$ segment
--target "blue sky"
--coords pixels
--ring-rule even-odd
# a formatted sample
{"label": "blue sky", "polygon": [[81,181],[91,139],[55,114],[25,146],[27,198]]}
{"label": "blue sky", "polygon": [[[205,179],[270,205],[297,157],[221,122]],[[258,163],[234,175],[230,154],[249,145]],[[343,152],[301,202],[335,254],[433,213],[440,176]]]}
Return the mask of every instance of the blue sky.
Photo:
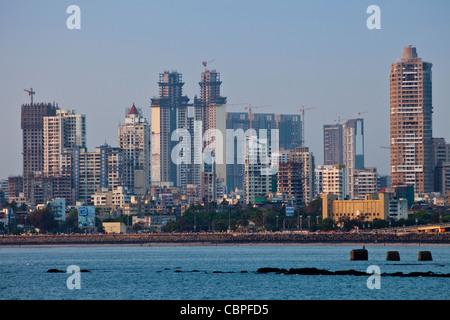
{"label": "blue sky", "polygon": [[[319,107],[306,113],[306,142],[316,156],[316,165],[323,162],[322,126],[339,118],[355,118],[358,112],[364,112],[366,167],[377,167],[381,174],[389,174],[389,151],[379,146],[389,146],[389,94],[388,79],[391,62],[401,57],[403,48],[411,44],[416,47],[420,58],[433,64],[434,136],[450,139],[449,121],[450,29],[450,2],[446,0],[417,1],[411,0],[382,1],[376,0],[265,1],[261,0],[219,1],[123,1],[1,0],[0,5],[0,130],[1,137],[0,178],[22,173],[20,105],[29,102],[29,96],[22,90],[34,87],[36,102],[57,102],[60,108],[74,109],[87,116],[88,146],[90,150],[106,142],[117,147],[117,124],[123,121],[125,109],[135,103],[149,120],[150,98],[158,95],[158,73],[172,69],[184,74],[184,92],[190,99],[199,94],[199,83],[203,60],[216,59],[209,66],[221,73],[223,94],[232,103],[250,102],[254,105],[271,105],[263,112],[298,113],[301,105]],[[81,30],[70,30],[66,28],[67,6],[77,4],[81,10]],[[367,7],[374,4],[381,8],[381,30],[370,30],[366,27]],[[229,111],[244,111],[237,106]]]}

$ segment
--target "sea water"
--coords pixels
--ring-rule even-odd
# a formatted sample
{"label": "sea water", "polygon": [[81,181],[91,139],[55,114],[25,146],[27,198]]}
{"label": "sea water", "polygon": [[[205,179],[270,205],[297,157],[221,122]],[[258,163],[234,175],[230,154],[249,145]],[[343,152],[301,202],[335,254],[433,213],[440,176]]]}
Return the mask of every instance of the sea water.
{"label": "sea water", "polygon": [[[52,246],[30,247],[0,247],[0,299],[5,300],[330,300],[445,300],[450,298],[450,278],[426,277],[379,277],[379,288],[370,288],[367,276],[333,275],[308,275],[264,274],[256,272],[259,268],[317,268],[331,271],[348,270],[367,271],[370,266],[378,266],[381,273],[416,272],[450,273],[450,246],[366,246],[369,256],[368,261],[351,261],[350,250],[362,248],[354,245],[194,245],[175,246],[167,245],[154,246],[143,245],[139,246]],[[73,274],[65,272],[69,266],[76,266],[85,272],[78,273],[80,288],[75,289],[68,287],[67,280]],[[433,261],[418,261],[418,251],[431,251]],[[387,251],[399,251],[401,261],[386,261]],[[57,273],[49,273],[50,268],[64,271]]]}

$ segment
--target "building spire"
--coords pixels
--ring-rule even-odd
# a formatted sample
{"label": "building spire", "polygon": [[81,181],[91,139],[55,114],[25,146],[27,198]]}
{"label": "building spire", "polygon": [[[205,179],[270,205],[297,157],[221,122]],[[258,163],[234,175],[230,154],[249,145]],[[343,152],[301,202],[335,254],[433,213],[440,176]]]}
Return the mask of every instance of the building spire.
{"label": "building spire", "polygon": [[133,114],[135,115],[139,115],[139,113],[136,107],[135,106],[134,102],[131,108],[128,113],[129,115]]}

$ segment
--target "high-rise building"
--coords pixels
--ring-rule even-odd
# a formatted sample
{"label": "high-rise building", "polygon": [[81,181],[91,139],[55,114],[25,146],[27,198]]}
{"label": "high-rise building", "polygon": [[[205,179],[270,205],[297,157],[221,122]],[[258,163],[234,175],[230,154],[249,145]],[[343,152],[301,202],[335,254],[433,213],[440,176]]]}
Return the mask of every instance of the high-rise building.
{"label": "high-rise building", "polygon": [[343,129],[341,124],[336,124],[332,125],[323,125],[324,149],[324,165],[343,165]]}
{"label": "high-rise building", "polygon": [[315,199],[315,158],[313,154],[308,147],[298,147],[290,151],[291,159],[302,164],[302,186],[303,202],[306,206]]}
{"label": "high-rise building", "polygon": [[354,190],[354,170],[364,170],[364,123],[363,119],[351,119],[344,123],[342,127],[342,144],[343,164],[346,168],[347,180],[347,188],[346,192],[350,199],[355,199]]}
{"label": "high-rise building", "polygon": [[172,135],[175,130],[181,128],[186,128],[187,124],[188,108],[189,97],[183,95],[182,89],[184,84],[182,80],[182,74],[177,72],[166,72],[159,74],[159,98],[151,98],[151,128],[152,132],[151,137],[152,152],[151,154],[152,172],[151,180],[153,185],[166,185],[178,186],[180,182],[179,166],[172,160],[172,151],[180,141],[172,141]]}
{"label": "high-rise building", "polygon": [[354,169],[353,172],[352,182],[353,180],[352,199],[358,199],[362,200],[368,194],[374,194],[379,192],[380,188],[380,178],[377,172],[376,168],[367,168],[363,169]]}
{"label": "high-rise building", "polygon": [[324,165],[344,165],[346,168],[346,193],[350,199],[354,199],[354,170],[360,170],[364,169],[364,120],[360,118],[356,119],[351,119],[342,124],[324,125]]}
{"label": "high-rise building", "polygon": [[206,70],[201,74],[200,89],[200,99],[195,99],[194,108],[197,109],[196,116],[196,121],[200,120],[198,115],[202,115],[202,119],[204,139],[205,143],[204,148],[204,158],[202,162],[201,173],[202,178],[201,180],[202,198],[206,203],[221,197],[226,191],[227,170],[225,157],[226,147],[226,97],[220,96],[220,86],[222,83],[220,79],[220,74],[215,70]]}
{"label": "high-rise building", "polygon": [[56,115],[44,117],[44,165],[43,172],[46,177],[70,177],[72,170],[70,159],[68,156],[67,151],[74,147],[86,147],[86,116],[81,114],[76,114],[74,110],[56,110]]}
{"label": "high-rise building", "polygon": [[9,176],[8,179],[8,191],[7,195],[11,198],[15,198],[19,197],[22,192],[23,194],[23,177],[21,176]]}
{"label": "high-rise building", "polygon": [[[302,127],[301,116],[294,114],[253,113],[252,114],[252,127],[257,135],[268,139],[268,143],[272,146],[280,149],[291,150],[302,146],[302,136],[301,138]],[[250,136],[249,128],[250,128],[249,114],[246,112],[227,112],[226,129],[235,133],[233,140],[229,140],[228,150],[232,157],[227,160],[227,186],[228,191],[243,190],[245,183],[243,179],[244,175],[244,136]],[[272,141],[273,136],[277,141]],[[278,134],[275,134],[275,130],[278,130]]]}
{"label": "high-rise building", "polygon": [[315,191],[316,195],[326,194],[331,195],[336,195],[339,200],[344,200],[347,198],[346,191],[346,170],[345,166],[339,165],[323,165],[315,168]]}
{"label": "high-rise building", "polygon": [[433,143],[432,147],[433,153],[433,167],[434,189],[433,191],[441,193],[441,195],[450,199],[450,143],[446,143],[445,138],[433,138]]}
{"label": "high-rise building", "polygon": [[250,136],[245,138],[245,176],[244,174],[245,187],[244,191],[246,203],[254,203],[258,202],[260,197],[265,197],[271,192],[275,191],[273,182],[275,173],[272,169],[271,157],[271,148],[267,140],[258,139],[256,136]]}
{"label": "high-rise building", "polygon": [[277,186],[277,193],[283,193],[286,199],[291,205],[297,206],[304,205],[303,188],[303,166],[302,162],[296,161],[298,159],[293,159],[293,155],[289,154],[290,159],[286,161],[281,160],[278,165],[278,169],[276,174]]}
{"label": "high-rise building", "polygon": [[150,189],[151,184],[150,141],[150,128],[148,123],[133,103],[131,108],[127,111],[124,124],[118,126],[118,131],[119,147],[122,151],[122,180],[123,184],[130,193],[140,196],[145,195]]}
{"label": "high-rise building", "polygon": [[432,135],[432,64],[424,61],[417,56],[416,48],[409,46],[404,49],[402,58],[391,64],[390,81],[390,115],[391,179],[392,186],[401,185],[414,185],[416,193],[422,194],[431,192],[433,188]]}
{"label": "high-rise building", "polygon": [[92,204],[92,195],[96,193],[99,189],[115,190],[118,186],[122,184],[121,178],[122,174],[122,166],[121,159],[122,149],[105,145],[98,147],[92,152],[88,151],[87,148],[75,147],[72,150],[72,183],[75,194],[76,201],[82,201],[87,205]]}
{"label": "high-rise building", "polygon": [[[72,149],[76,147],[86,147],[86,116],[81,114],[76,114],[74,110],[58,110],[54,116],[48,116],[44,117],[43,129],[44,160],[43,175],[43,180],[34,186],[38,186],[37,192],[42,194],[35,198],[45,201],[49,201],[53,198],[65,198],[66,204],[74,204],[76,197],[72,183],[73,166]],[[46,199],[46,194],[52,198]],[[44,192],[43,189],[49,190]]]}
{"label": "high-rise building", "polygon": [[23,159],[23,171],[24,191],[25,197],[29,202],[32,197],[31,181],[35,175],[42,175],[44,168],[44,117],[49,116],[55,116],[57,108],[54,104],[44,103],[34,103],[32,104],[24,104],[21,108],[21,127],[23,135],[23,147],[22,151]]}

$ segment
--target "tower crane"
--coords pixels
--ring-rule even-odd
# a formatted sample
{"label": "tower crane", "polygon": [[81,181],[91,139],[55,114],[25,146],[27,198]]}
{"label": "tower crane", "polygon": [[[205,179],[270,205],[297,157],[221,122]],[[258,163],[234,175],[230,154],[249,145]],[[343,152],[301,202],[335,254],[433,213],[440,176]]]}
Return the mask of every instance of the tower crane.
{"label": "tower crane", "polygon": [[214,59],[210,59],[212,60],[203,61],[202,64],[204,67],[206,72],[207,64],[216,60]]}
{"label": "tower crane", "polygon": [[31,97],[31,105],[33,105],[33,96],[35,93],[31,87],[30,90],[24,89],[25,92],[29,92],[28,93]]}
{"label": "tower crane", "polygon": [[356,113],[359,117],[361,114],[369,113],[365,111],[366,112],[358,112]]}
{"label": "tower crane", "polygon": [[300,107],[300,110],[302,114],[302,144],[305,148],[306,145],[305,144],[305,111],[314,109],[318,109],[318,107],[313,107],[305,108],[304,104],[301,109]]}
{"label": "tower crane", "polygon": [[339,123],[340,125],[341,121],[351,120],[349,119],[341,119],[341,118],[339,115],[337,120],[336,118],[334,121]]}
{"label": "tower crane", "polygon": [[248,105],[248,103],[236,103],[234,104],[227,104],[224,106],[237,106],[244,105]]}
{"label": "tower crane", "polygon": [[250,111],[248,112],[249,116],[249,129],[252,129],[252,123],[253,117],[252,108],[256,109],[257,108],[270,107],[270,105],[254,106],[253,106],[250,104],[249,103],[247,107],[245,107],[245,109]]}

